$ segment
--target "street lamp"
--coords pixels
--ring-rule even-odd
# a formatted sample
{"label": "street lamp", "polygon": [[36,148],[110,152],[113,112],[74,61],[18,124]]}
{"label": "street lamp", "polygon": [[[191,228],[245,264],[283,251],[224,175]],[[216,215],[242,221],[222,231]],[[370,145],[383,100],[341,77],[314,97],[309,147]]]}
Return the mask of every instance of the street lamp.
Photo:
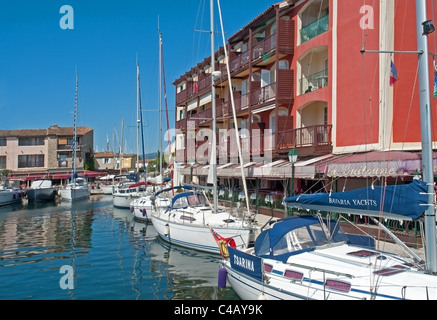
{"label": "street lamp", "polygon": [[295,170],[294,166],[297,161],[298,155],[298,151],[294,148],[290,150],[288,154],[289,161],[292,165],[292,178],[291,185],[292,191],[290,192],[294,197],[294,178]]}

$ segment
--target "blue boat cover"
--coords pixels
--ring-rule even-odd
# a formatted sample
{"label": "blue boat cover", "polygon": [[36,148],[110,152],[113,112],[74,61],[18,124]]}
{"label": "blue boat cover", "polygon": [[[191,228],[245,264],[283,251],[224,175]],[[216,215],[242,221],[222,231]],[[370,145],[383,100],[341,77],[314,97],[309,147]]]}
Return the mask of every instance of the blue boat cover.
{"label": "blue boat cover", "polygon": [[327,193],[304,194],[288,197],[285,201],[287,206],[302,209],[353,214],[357,214],[366,216],[381,217],[392,219],[413,220],[419,218],[427,208],[427,202],[428,200],[426,183],[416,178],[412,183],[401,185],[379,186],[369,187],[345,192]]}

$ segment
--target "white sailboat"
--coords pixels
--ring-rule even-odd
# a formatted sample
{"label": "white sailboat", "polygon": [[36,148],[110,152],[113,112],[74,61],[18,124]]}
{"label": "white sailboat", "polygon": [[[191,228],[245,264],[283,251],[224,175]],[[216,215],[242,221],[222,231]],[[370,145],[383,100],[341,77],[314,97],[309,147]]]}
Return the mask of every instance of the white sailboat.
{"label": "white sailboat", "polygon": [[[153,210],[161,210],[168,207],[170,204],[170,200],[168,196],[164,197],[162,196],[156,199],[156,202],[152,201],[152,196],[154,199],[154,194],[147,194],[135,199],[131,201],[130,205],[130,209],[135,219],[139,220],[146,223],[151,223],[151,217]],[[160,156],[159,174],[154,180],[156,185],[162,190],[163,181],[162,176],[162,101],[161,85],[162,81],[161,79],[162,69],[162,37],[160,32],[158,30],[159,38],[159,126],[160,148],[159,156]]]}
{"label": "white sailboat", "polygon": [[[230,213],[218,208],[218,204],[216,156],[216,123],[215,98],[215,81],[220,73],[215,71],[214,58],[215,54],[214,45],[214,1],[210,0],[211,38],[211,67],[212,125],[213,125],[211,161],[212,183],[213,205],[210,204],[202,191],[196,190],[192,190],[177,194],[172,199],[171,205],[164,211],[158,211],[152,212],[151,218],[153,225],[161,238],[170,243],[206,252],[220,254],[221,250],[214,239],[211,234],[211,229],[232,240],[236,243],[236,246],[242,249],[250,246],[254,239],[256,230],[252,222],[249,218],[237,217]],[[243,183],[245,183],[245,179],[243,175]]]}
{"label": "white sailboat", "polygon": [[127,183],[119,184],[113,191],[113,204],[115,207],[129,209],[133,200],[145,195],[153,193],[153,188],[148,182],[144,181],[140,181],[139,168],[139,147],[140,125],[142,125],[140,118],[140,73],[139,64],[137,61],[137,155],[135,179],[132,183]]}
{"label": "white sailboat", "polygon": [[421,116],[422,136],[422,154],[423,180],[413,180],[411,184],[363,188],[347,192],[306,194],[289,197],[285,200],[288,206],[301,209],[354,214],[385,219],[414,220],[423,220],[425,227],[425,259],[416,254],[386,229],[396,243],[401,245],[409,253],[409,257],[399,254],[383,251],[375,246],[375,239],[368,237],[362,238],[342,232],[340,221],[322,217],[320,213],[313,216],[297,216],[279,220],[259,235],[253,247],[245,250],[236,249],[229,246],[229,258],[223,259],[219,282],[223,286],[226,279],[241,299],[340,300],[420,300],[437,299],[436,230],[434,181],[432,161],[432,142],[430,125],[427,120],[431,119],[429,108],[430,104],[427,37],[425,32],[426,8],[425,0],[416,0],[417,20]]}
{"label": "white sailboat", "polygon": [[78,99],[78,76],[76,71],[76,86],[75,101],[74,120],[72,154],[72,175],[69,182],[66,187],[59,190],[62,200],[71,201],[85,199],[89,198],[90,194],[90,187],[85,179],[81,177],[78,177],[76,170],[76,164],[77,134],[77,121]]}

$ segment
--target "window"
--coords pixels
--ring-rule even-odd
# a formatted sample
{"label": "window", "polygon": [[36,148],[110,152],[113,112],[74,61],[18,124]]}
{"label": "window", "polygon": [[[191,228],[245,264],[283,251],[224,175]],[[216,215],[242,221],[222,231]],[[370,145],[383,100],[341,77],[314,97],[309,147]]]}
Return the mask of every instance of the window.
{"label": "window", "polygon": [[27,137],[23,138],[19,138],[18,145],[21,146],[29,146],[44,145],[44,138],[40,137]]}
{"label": "window", "polygon": [[0,138],[0,146],[6,146],[6,138]]}
{"label": "window", "polygon": [[173,208],[183,208],[188,206],[188,202],[186,197],[182,197],[175,200],[175,202],[173,204]]}
{"label": "window", "polygon": [[0,156],[0,169],[6,169],[6,156]]}
{"label": "window", "polygon": [[58,145],[67,145],[68,141],[67,138],[58,138]]}
{"label": "window", "polygon": [[37,167],[41,168],[44,167],[44,155],[19,155],[18,158],[18,168],[33,168]]}
{"label": "window", "polygon": [[60,155],[59,158],[59,167],[67,167],[67,156],[65,155]]}
{"label": "window", "polygon": [[351,288],[351,284],[347,282],[329,279],[325,281],[325,286],[330,289],[343,292],[349,292]]}

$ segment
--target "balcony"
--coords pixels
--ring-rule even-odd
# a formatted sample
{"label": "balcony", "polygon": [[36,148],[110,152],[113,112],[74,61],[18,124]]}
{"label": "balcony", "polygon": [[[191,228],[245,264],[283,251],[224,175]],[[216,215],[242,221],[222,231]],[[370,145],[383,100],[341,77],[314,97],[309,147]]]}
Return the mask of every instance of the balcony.
{"label": "balcony", "polygon": [[[273,137],[264,136],[264,131],[262,126],[252,129],[251,133],[244,137],[240,137],[240,145],[242,149],[242,155],[246,162],[249,162],[251,157],[253,162],[254,157],[263,156],[266,152],[271,153],[275,157],[285,156],[291,148],[298,148],[301,156],[329,154],[332,150],[332,140],[331,135],[332,129],[332,125],[316,125],[309,127],[279,131],[277,135],[278,141],[273,144]],[[227,160],[229,163],[231,159],[238,159],[238,153],[234,133],[230,132],[228,136],[224,136],[218,133],[217,139],[216,154],[221,160]],[[206,139],[201,141],[196,141],[195,147],[196,149],[196,161],[205,163],[209,162],[208,153],[211,147]],[[176,151],[176,162],[187,163],[186,158],[186,149],[181,149]],[[198,149],[202,147],[203,153]]]}
{"label": "balcony", "polygon": [[328,86],[328,70],[322,70],[322,71],[312,74],[306,77],[304,77],[299,80],[300,90],[301,94],[304,94],[316,91],[323,88]]}
{"label": "balcony", "polygon": [[299,149],[299,154],[303,156],[306,155],[321,155],[329,153],[332,151],[332,125],[315,125],[302,128],[292,129],[278,132],[278,136],[277,149],[287,152],[294,147]]}
{"label": "balcony", "polygon": [[304,43],[329,30],[329,15],[325,15],[325,16],[315,21],[304,27],[300,30],[301,42],[302,43]]}
{"label": "balcony", "polygon": [[[261,64],[266,64],[270,58],[279,53],[284,54],[292,54],[294,51],[294,25],[292,20],[280,20],[279,34],[274,34],[262,40],[254,39],[254,44],[252,45],[252,49],[241,53],[236,53],[236,57],[231,57],[230,64],[230,71],[232,76],[242,73],[249,68],[249,62]],[[277,45],[277,36],[279,37],[279,48]]]}
{"label": "balcony", "polygon": [[187,128],[187,119],[185,118],[186,119],[182,119],[178,121],[176,121],[176,125],[175,126],[177,130],[181,130],[182,132],[186,132]]}

